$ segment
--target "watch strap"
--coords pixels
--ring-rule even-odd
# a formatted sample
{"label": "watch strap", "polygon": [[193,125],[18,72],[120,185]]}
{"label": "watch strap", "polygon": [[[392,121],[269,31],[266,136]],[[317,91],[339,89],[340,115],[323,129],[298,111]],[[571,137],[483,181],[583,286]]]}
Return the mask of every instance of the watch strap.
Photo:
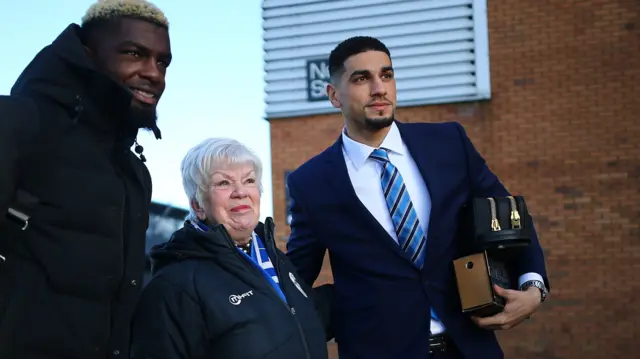
{"label": "watch strap", "polygon": [[543,303],[547,296],[548,292],[543,282],[539,280],[530,280],[525,282],[521,285],[519,289],[522,291],[526,291],[527,289],[531,287],[535,287],[539,289],[541,293],[541,303],[542,301]]}

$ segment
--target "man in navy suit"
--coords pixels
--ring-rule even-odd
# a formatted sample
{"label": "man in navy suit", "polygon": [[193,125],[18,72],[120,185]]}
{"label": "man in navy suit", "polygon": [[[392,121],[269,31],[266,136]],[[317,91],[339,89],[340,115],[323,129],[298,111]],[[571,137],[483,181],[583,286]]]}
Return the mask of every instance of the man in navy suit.
{"label": "man in navy suit", "polygon": [[536,237],[521,256],[513,260],[512,267],[518,276],[518,288],[494,288],[507,302],[504,312],[490,317],[476,318],[462,313],[452,263],[460,254],[461,249],[455,240],[458,212],[472,197],[505,196],[509,194],[475,149],[461,125],[454,123],[426,124],[405,124],[395,121],[396,84],[389,50],[379,40],[369,37],[356,37],[345,40],[332,51],[329,60],[331,82],[327,87],[327,93],[333,106],[340,109],[346,122],[343,132],[333,145],[301,166],[288,177],[292,219],[288,255],[306,282],[312,285],[320,272],[326,249],[329,254],[334,278],[335,296],[332,320],[341,359],[395,359],[452,358],[487,359],[502,358],[503,354],[493,331],[514,327],[535,312],[546,296],[549,287],[542,250]]}

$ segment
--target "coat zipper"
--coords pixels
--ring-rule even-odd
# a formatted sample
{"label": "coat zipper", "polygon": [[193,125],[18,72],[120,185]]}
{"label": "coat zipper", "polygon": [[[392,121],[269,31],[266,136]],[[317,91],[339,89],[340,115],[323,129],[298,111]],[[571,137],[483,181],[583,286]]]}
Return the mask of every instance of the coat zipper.
{"label": "coat zipper", "polygon": [[[311,359],[308,344],[301,325],[296,316],[296,312],[294,307],[287,305],[289,309],[293,319],[297,327],[305,353],[306,359]],[[279,267],[280,259],[276,257],[275,269],[280,283],[282,283],[282,278],[280,275],[280,271]],[[286,289],[282,284],[281,289],[286,297],[288,297]]]}
{"label": "coat zipper", "polygon": [[109,315],[109,329],[108,334],[110,338],[113,331],[113,324],[114,322],[112,317],[113,313],[113,309],[116,305],[122,289],[121,284],[125,275],[125,258],[124,258],[126,230],[125,225],[125,215],[127,203],[127,190],[125,181],[121,171],[117,166],[117,154],[116,157],[112,157],[114,162],[112,162],[117,176],[121,183],[123,191],[122,196],[122,205],[120,208],[120,242],[122,250],[120,251],[121,259],[121,275],[118,277],[114,277],[113,280],[117,282],[115,293],[109,303],[108,313]]}
{"label": "coat zipper", "polygon": [[[281,275],[280,267],[281,259],[276,255],[277,251],[276,251],[274,242],[273,233],[273,222],[269,217],[265,222],[265,240],[270,251],[275,257],[275,262],[274,266],[280,283],[283,283]],[[305,336],[301,325],[296,316],[295,308],[288,306],[293,319],[296,324],[305,352],[306,359],[311,359],[311,357],[307,341]],[[281,285],[281,289],[286,297],[288,298],[288,296],[284,285]]]}
{"label": "coat zipper", "polygon": [[[273,287],[270,284],[268,287],[274,295],[278,298],[277,300],[283,304],[292,317],[296,325],[305,353],[305,357],[308,359],[312,359],[309,351],[308,344],[301,325],[297,319],[295,309],[281,299],[279,295]],[[242,254],[236,249],[231,238],[225,232],[225,236],[231,245],[237,257],[252,271],[262,277],[262,273],[258,272],[258,269],[246,261]],[[272,246],[274,245],[272,240],[270,226],[269,229],[269,233],[267,233],[268,224],[265,222],[265,240],[266,244],[269,248],[270,253],[275,255],[276,251]],[[275,269],[280,283],[283,283],[280,273],[280,258],[271,259],[273,260]],[[281,289],[285,297],[288,298],[286,290],[284,285],[281,285]]]}
{"label": "coat zipper", "polygon": [[118,279],[120,283],[125,275],[125,257],[124,255],[126,243],[125,242],[126,236],[125,219],[125,215],[127,204],[127,188],[126,181],[124,178],[123,172],[118,168],[118,160],[117,155],[114,159],[116,163],[113,163],[117,176],[121,183],[123,192],[122,195],[122,205],[120,209],[120,243],[122,249],[120,253],[122,256],[121,260],[122,264],[121,270],[122,274]]}

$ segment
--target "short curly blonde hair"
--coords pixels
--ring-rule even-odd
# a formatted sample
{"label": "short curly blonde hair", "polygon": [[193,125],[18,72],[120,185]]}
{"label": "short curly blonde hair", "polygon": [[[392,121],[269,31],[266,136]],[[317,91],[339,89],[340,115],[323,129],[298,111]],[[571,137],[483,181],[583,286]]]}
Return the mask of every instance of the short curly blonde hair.
{"label": "short curly blonde hair", "polygon": [[136,18],[148,21],[164,27],[168,28],[169,24],[168,20],[162,11],[155,5],[145,0],[99,0],[90,7],[82,18],[82,25],[97,20],[108,20],[121,17],[129,17]]}

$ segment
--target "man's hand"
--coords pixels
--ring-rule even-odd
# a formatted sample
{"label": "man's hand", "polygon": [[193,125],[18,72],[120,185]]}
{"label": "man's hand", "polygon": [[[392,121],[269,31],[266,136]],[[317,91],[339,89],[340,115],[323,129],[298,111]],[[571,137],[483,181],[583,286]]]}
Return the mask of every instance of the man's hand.
{"label": "man's hand", "polygon": [[503,312],[497,314],[492,316],[483,318],[475,317],[471,318],[479,327],[490,330],[503,330],[513,328],[534,313],[541,304],[541,294],[539,288],[531,287],[524,291],[504,289],[494,284],[496,294],[504,298],[506,302]]}

